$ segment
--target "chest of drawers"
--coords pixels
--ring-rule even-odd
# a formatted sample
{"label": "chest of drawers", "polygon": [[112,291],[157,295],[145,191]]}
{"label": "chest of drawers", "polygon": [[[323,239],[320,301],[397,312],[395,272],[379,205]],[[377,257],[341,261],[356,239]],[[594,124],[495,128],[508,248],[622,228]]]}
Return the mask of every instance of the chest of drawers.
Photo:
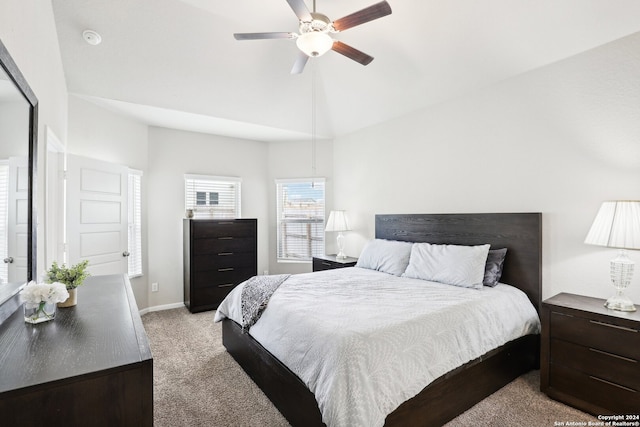
{"label": "chest of drawers", "polygon": [[257,219],[216,220],[201,220],[185,219],[183,223],[184,241],[184,303],[191,312],[203,311],[217,308],[221,301],[236,285],[257,274]]}
{"label": "chest of drawers", "polygon": [[605,300],[563,293],[543,302],[541,313],[542,326],[541,359],[541,390],[553,398],[593,414],[636,414],[640,408],[640,314],[621,312],[606,309],[603,305]]}

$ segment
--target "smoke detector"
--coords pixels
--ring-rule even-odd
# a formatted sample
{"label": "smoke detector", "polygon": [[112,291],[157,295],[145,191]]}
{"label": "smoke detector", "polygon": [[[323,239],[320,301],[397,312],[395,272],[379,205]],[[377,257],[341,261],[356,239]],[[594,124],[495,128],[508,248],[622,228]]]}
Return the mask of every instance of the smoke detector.
{"label": "smoke detector", "polygon": [[91,45],[97,45],[101,43],[102,39],[100,35],[95,31],[91,30],[84,30],[82,34],[83,37],[86,42]]}

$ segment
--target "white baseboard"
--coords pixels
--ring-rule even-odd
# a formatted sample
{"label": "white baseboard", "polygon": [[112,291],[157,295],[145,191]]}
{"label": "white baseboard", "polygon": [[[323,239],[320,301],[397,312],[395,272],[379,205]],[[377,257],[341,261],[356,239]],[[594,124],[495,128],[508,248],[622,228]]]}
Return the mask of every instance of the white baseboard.
{"label": "white baseboard", "polygon": [[178,308],[185,307],[183,302],[178,302],[180,303],[175,303],[156,306],[146,308],[139,311],[139,314],[142,315],[146,314],[150,312],[160,311]]}

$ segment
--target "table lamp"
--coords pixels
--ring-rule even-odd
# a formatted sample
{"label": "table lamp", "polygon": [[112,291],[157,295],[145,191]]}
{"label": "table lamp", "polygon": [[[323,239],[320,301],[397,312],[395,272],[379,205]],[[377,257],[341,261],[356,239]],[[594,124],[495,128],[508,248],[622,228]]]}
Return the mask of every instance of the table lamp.
{"label": "table lamp", "polygon": [[604,303],[607,308],[620,311],[635,311],[636,309],[632,301],[623,292],[631,284],[635,262],[627,256],[626,249],[640,250],[640,201],[606,201],[603,202],[585,239],[585,244],[590,244],[615,248],[619,249],[618,256],[610,261],[610,274],[616,293]]}
{"label": "table lamp", "polygon": [[343,210],[335,210],[330,212],[325,231],[330,232],[338,232],[337,239],[337,243],[339,251],[335,258],[339,259],[345,259],[346,257],[344,250],[344,237],[342,233],[344,231],[350,231],[345,211]]}

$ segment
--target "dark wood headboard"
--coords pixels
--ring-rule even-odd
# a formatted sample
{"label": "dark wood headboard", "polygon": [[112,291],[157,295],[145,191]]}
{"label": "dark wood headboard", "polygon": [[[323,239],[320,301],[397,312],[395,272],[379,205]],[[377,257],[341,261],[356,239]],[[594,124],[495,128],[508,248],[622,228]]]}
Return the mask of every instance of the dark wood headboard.
{"label": "dark wood headboard", "polygon": [[482,214],[413,214],[375,215],[375,237],[381,239],[440,244],[475,245],[490,243],[492,249],[508,248],[502,275],[501,282],[509,284],[524,291],[538,311],[541,303],[542,263],[542,222],[541,213],[486,213]]}

